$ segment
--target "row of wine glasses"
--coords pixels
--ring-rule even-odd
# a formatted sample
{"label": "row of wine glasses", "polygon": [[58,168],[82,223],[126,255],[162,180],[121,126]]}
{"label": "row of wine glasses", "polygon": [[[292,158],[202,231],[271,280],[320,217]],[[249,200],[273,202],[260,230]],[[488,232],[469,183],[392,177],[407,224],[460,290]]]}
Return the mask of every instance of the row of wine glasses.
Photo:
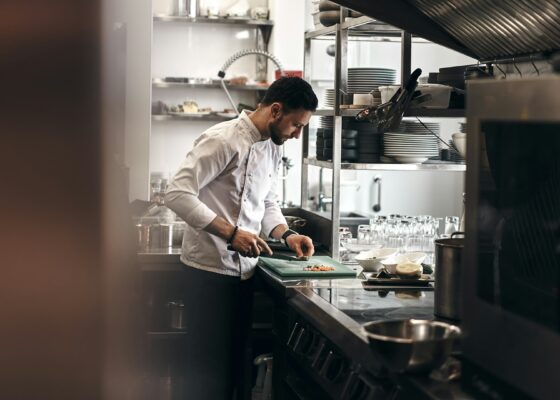
{"label": "row of wine glasses", "polygon": [[398,249],[398,253],[417,252],[426,252],[426,263],[434,263],[434,241],[439,238],[448,237],[459,229],[459,218],[455,216],[447,216],[444,220],[444,229],[440,234],[440,219],[429,215],[407,216],[393,214],[388,216],[374,216],[368,225],[358,225],[356,239],[353,238],[349,228],[345,227],[340,228],[339,236],[341,246],[351,251],[355,248],[363,249],[385,247]]}

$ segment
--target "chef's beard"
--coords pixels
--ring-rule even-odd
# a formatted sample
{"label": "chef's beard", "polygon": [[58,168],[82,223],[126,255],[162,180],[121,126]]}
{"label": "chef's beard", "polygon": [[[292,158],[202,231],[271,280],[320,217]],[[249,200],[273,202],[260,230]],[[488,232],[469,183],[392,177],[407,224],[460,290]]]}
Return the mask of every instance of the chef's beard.
{"label": "chef's beard", "polygon": [[286,140],[281,137],[280,131],[275,123],[271,123],[269,127],[270,135],[271,140],[277,145],[283,145],[285,141]]}

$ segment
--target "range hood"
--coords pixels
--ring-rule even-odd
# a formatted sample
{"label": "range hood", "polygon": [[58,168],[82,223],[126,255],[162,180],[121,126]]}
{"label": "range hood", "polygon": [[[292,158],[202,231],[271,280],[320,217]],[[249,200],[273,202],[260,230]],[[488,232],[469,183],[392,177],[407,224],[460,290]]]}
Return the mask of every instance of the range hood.
{"label": "range hood", "polygon": [[560,49],[560,1],[555,0],[378,0],[334,0],[339,4],[414,34],[482,61],[490,61],[498,59],[524,56],[540,53],[551,53]]}

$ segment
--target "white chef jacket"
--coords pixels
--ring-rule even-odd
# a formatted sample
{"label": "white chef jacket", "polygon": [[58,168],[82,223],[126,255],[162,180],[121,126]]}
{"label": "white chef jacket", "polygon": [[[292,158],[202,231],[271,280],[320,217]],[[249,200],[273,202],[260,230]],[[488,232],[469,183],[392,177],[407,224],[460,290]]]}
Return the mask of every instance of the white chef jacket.
{"label": "white chef jacket", "polygon": [[275,190],[278,170],[281,162],[281,146],[276,145],[269,139],[263,140],[259,132],[245,112],[236,119],[218,124],[203,133],[196,141],[169,185],[165,199],[167,206],[177,213],[187,224],[182,245],[181,261],[189,266],[231,276],[240,276],[242,280],[251,277],[258,259],[240,256],[237,252],[227,250],[226,240],[202,230],[217,216],[221,216],[233,225],[256,234],[263,233],[267,238],[275,227],[286,222],[277,203]]}

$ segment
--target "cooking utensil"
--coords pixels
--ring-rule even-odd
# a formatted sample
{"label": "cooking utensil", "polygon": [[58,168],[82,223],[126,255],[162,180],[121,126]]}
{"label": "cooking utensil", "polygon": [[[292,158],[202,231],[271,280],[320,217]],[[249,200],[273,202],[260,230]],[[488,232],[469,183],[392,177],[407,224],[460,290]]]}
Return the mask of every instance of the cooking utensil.
{"label": "cooking utensil", "polygon": [[465,234],[461,232],[456,232],[451,234],[451,238],[439,239],[435,240],[436,249],[435,254],[435,279],[436,283],[434,293],[434,314],[440,317],[455,320],[461,319],[461,273],[462,256],[464,245],[464,238],[456,238],[456,236]]}
{"label": "cooking utensil", "polygon": [[[264,257],[282,260],[293,261],[307,261],[309,260],[309,256],[303,256],[299,257],[286,255],[282,254],[275,254],[271,255],[265,254],[261,254],[260,257]],[[232,251],[237,251],[230,245],[228,245],[227,250]]]}
{"label": "cooking utensil", "polygon": [[442,365],[451,353],[454,341],[460,337],[461,331],[457,326],[437,321],[410,319],[405,320],[373,321],[363,325],[362,331],[367,336],[371,350],[376,354],[384,366],[393,372],[427,372]]}

